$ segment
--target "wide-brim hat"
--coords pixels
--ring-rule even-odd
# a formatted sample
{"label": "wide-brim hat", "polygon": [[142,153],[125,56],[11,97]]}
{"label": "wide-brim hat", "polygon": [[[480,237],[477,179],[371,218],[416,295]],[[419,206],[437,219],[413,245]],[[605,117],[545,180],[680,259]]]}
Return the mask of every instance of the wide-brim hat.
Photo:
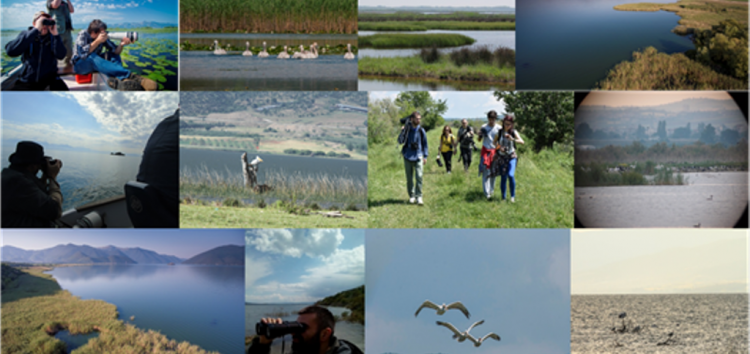
{"label": "wide-brim hat", "polygon": [[17,143],[16,151],[10,155],[9,160],[10,164],[19,165],[42,164],[45,159],[43,147],[35,142],[27,141],[22,141]]}

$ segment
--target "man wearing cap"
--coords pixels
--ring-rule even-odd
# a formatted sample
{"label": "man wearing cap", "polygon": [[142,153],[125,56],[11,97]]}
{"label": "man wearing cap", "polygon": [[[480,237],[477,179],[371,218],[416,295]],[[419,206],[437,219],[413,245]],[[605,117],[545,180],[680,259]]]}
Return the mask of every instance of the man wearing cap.
{"label": "man wearing cap", "polygon": [[[9,156],[10,166],[1,171],[2,186],[2,228],[41,228],[54,227],[54,221],[61,218],[63,198],[59,183],[55,180],[62,166],[61,160],[52,160],[44,155],[43,147],[35,142],[27,141],[22,141],[17,144],[16,151]],[[42,177],[38,179],[37,174],[41,169]]]}
{"label": "man wearing cap", "polygon": [[73,54],[72,39],[72,33],[73,27],[72,25],[71,14],[75,12],[71,0],[47,0],[47,9],[49,14],[56,22],[57,30],[62,40],[67,52],[64,61],[66,68],[72,68],[71,58]]}
{"label": "man wearing cap", "polygon": [[68,87],[57,74],[57,61],[65,58],[67,52],[62,40],[57,31],[57,27],[49,14],[40,11],[35,14],[32,22],[33,26],[19,34],[15,39],[8,42],[5,47],[7,54],[12,57],[22,56],[23,69],[20,76],[14,87],[15,90],[50,90],[67,91]]}

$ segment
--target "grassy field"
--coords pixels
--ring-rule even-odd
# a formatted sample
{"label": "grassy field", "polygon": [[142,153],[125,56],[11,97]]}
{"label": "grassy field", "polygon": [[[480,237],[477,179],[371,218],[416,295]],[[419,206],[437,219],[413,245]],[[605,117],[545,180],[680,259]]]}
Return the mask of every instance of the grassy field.
{"label": "grassy field", "polygon": [[459,66],[453,63],[449,58],[445,57],[434,63],[427,64],[418,56],[410,57],[376,58],[365,57],[359,59],[358,66],[359,74],[364,75],[392,77],[438,79],[442,80],[457,81],[493,82],[504,83],[515,83],[515,67],[508,67],[500,68],[494,65],[484,64],[469,66]]}
{"label": "grassy field", "polygon": [[416,31],[439,30],[472,30],[480,31],[503,30],[515,30],[515,22],[483,22],[461,21],[383,21],[381,22],[359,22],[358,27],[360,31]]}
{"label": "grassy field", "polygon": [[359,36],[359,46],[363,48],[388,49],[399,48],[411,48],[436,47],[440,48],[449,47],[455,47],[473,44],[476,40],[467,36],[459,34],[450,34],[441,33],[437,34],[378,34],[363,36]]}
{"label": "grassy field", "polygon": [[241,33],[333,33],[352,34],[357,32],[357,1],[353,0],[270,0],[266,1],[240,0],[207,1],[201,0],[182,0],[180,4],[180,28],[183,33],[209,32],[228,33],[236,32]]}
{"label": "grassy field", "polygon": [[65,353],[65,344],[52,335],[60,330],[67,329],[73,334],[82,334],[98,331],[100,335],[75,351],[76,354],[111,353],[132,353],[136,354],[157,353],[207,353],[198,347],[187,342],[179,343],[151,330],[144,331],[117,319],[118,315],[116,306],[100,300],[82,300],[61,289],[58,283],[49,275],[42,273],[52,268],[34,267],[23,269],[25,273],[4,285],[2,296],[2,354],[21,353],[50,354]]}
{"label": "grassy field", "polygon": [[369,227],[374,228],[573,228],[574,203],[573,158],[570,152],[543,150],[538,154],[521,150],[516,173],[517,187],[515,204],[500,200],[500,177],[496,181],[495,198],[491,201],[487,201],[482,191],[481,178],[477,176],[479,155],[475,152],[470,170],[465,173],[461,164],[454,157],[452,174],[446,174],[444,169],[436,165],[434,144],[438,141],[439,131],[434,130],[427,133],[428,142],[432,143],[424,177],[423,192],[425,204],[422,208],[408,203],[403,159],[395,143],[371,145],[368,163],[369,177],[368,203],[370,215]]}
{"label": "grassy field", "polygon": [[692,0],[681,0],[675,3],[662,4],[654,3],[633,3],[614,6],[614,10],[627,11],[657,11],[662,10],[674,12],[682,18],[678,21],[679,26],[675,28],[675,31],[682,34],[691,33],[696,29],[709,29],[713,26],[718,25],[720,21],[727,19],[734,19],[741,23],[748,24],[748,0],[740,1]]}
{"label": "grassy field", "polygon": [[748,83],[716,72],[710,68],[688,58],[682,53],[671,54],[661,53],[651,46],[640,52],[633,52],[633,61],[623,61],[609,71],[606,78],[597,84],[598,89],[605,90],[748,90]]}
{"label": "grassy field", "polygon": [[282,208],[270,206],[265,208],[249,207],[224,207],[180,204],[180,228],[283,228],[287,227],[302,228],[366,228],[368,224],[368,213],[364,211],[343,211],[345,215],[354,217],[354,219],[344,218],[331,218],[316,214],[308,215],[301,215],[291,214]]}

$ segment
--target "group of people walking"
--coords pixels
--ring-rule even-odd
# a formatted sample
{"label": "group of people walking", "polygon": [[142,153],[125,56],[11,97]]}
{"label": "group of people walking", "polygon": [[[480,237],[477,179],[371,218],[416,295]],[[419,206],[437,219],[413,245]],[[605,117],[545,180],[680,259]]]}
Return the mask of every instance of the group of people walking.
{"label": "group of people walking", "polygon": [[[441,157],[447,173],[452,173],[452,160],[458,146],[460,150],[459,161],[463,162],[464,171],[468,171],[471,165],[473,153],[477,150],[475,143],[475,138],[482,143],[480,155],[479,172],[482,178],[482,187],[487,200],[491,200],[494,194],[496,176],[501,176],[501,186],[502,200],[506,200],[508,184],[510,188],[510,201],[515,203],[516,185],[515,174],[518,157],[515,144],[525,144],[515,127],[515,118],[513,114],[506,114],[502,120],[502,124],[497,124],[498,116],[497,112],[493,110],[487,113],[487,122],[476,132],[466,119],[461,120],[461,126],[458,131],[458,139],[453,135],[451,127],[447,125],[443,127],[439,143],[439,155],[436,160],[441,165]],[[425,131],[421,124],[421,114],[416,111],[407,117],[400,120],[403,127],[399,137],[399,143],[403,145],[401,152],[404,160],[409,198],[409,203],[423,205],[422,187],[423,177],[423,166],[427,163],[428,151],[428,144]]]}

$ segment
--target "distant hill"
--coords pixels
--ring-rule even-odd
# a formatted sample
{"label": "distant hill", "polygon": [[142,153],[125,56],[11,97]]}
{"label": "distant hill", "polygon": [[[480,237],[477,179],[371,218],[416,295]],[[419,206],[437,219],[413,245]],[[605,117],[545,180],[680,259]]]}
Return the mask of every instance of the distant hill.
{"label": "distant hill", "polygon": [[144,21],[140,22],[131,22],[112,24],[108,24],[108,28],[122,28],[126,29],[131,28],[140,28],[147,27],[154,28],[177,27],[177,24],[173,23],[164,23],[152,21]]}
{"label": "distant hill", "polygon": [[421,12],[454,12],[458,11],[463,12],[515,12],[515,8],[507,6],[485,7],[475,7],[467,6],[463,7],[441,6],[407,6],[397,7],[375,6],[361,6],[357,8],[359,12],[381,12],[388,11]]}
{"label": "distant hill", "polygon": [[236,245],[225,245],[210,250],[197,255],[183,262],[182,264],[207,265],[244,265],[245,257],[245,247]]}
{"label": "distant hill", "polygon": [[165,255],[161,255],[153,251],[136,248],[120,248],[113,246],[108,246],[100,248],[95,248],[87,245],[61,244],[48,249],[38,250],[25,250],[11,246],[5,246],[1,249],[3,261],[9,262],[28,263],[67,264],[166,264],[170,262],[180,262],[181,258]]}
{"label": "distant hill", "polygon": [[345,307],[351,311],[349,315],[344,317],[345,320],[360,323],[364,323],[364,314],[365,306],[364,297],[365,297],[364,284],[363,286],[340,292],[332,296],[327,297],[317,302],[316,305],[340,307]]}

